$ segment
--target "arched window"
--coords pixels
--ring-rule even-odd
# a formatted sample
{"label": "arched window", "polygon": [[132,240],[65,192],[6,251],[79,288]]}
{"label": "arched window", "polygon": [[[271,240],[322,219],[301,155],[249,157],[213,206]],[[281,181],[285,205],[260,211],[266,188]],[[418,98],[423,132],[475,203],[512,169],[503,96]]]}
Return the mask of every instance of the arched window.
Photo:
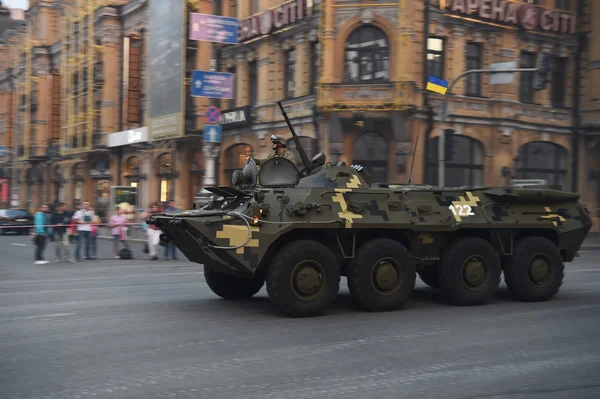
{"label": "arched window", "polygon": [[[452,140],[451,153],[446,155],[445,166],[445,187],[476,186],[483,184],[483,145],[477,140],[467,136],[453,135],[447,138]],[[438,185],[438,137],[430,140],[426,183],[435,185]]]}
{"label": "arched window", "polygon": [[344,79],[348,82],[361,82],[384,81],[389,80],[389,41],[387,35],[380,29],[372,25],[364,25],[353,31],[349,36],[346,42],[345,48]]}
{"label": "arched window", "polygon": [[236,144],[228,148],[225,153],[225,157],[224,164],[225,164],[224,171],[226,174],[226,184],[230,185],[233,172],[243,168],[248,158],[252,156],[253,150],[251,146],[244,143],[239,143],[241,144]]}
{"label": "arched window", "polygon": [[[301,145],[304,149],[307,155],[309,160],[311,160],[317,152],[317,140],[310,137],[300,136],[299,139]],[[288,139],[286,143],[287,145],[287,149],[292,152],[296,159],[297,166],[299,171],[305,168],[299,153],[296,148],[296,142],[292,139]]]}
{"label": "arched window", "polygon": [[368,132],[362,134],[356,141],[354,144],[353,159],[353,164],[357,164],[363,166],[366,172],[371,173],[374,182],[385,182],[388,180],[387,175],[388,151],[388,145],[383,136],[373,132]]}
{"label": "arched window", "polygon": [[516,174],[519,179],[546,179],[548,184],[559,185],[565,188],[567,169],[567,150],[556,144],[549,142],[530,142],[520,147],[519,154],[516,160]]}
{"label": "arched window", "polygon": [[174,193],[173,174],[174,168],[173,161],[173,157],[171,153],[163,153],[158,157],[156,165],[157,171],[156,175],[160,178],[159,195],[158,201],[162,201],[164,202],[170,200],[174,198]]}

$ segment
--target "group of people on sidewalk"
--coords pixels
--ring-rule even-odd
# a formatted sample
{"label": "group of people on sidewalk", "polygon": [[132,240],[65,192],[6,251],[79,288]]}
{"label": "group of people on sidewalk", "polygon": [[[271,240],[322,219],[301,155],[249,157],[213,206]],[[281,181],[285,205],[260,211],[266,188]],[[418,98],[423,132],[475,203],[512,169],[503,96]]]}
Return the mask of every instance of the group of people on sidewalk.
{"label": "group of people on sidewalk", "polygon": [[[84,201],[81,205],[77,204],[73,212],[67,211],[64,203],[58,203],[54,212],[49,212],[49,205],[43,204],[34,216],[33,241],[35,245],[35,264],[45,264],[49,263],[43,256],[49,242],[55,242],[56,258],[55,262],[67,262],[72,263],[87,260],[97,259],[97,247],[98,229],[101,224],[101,219],[95,213],[89,201]],[[121,244],[125,250],[130,251],[127,235],[129,219],[124,210],[117,206],[107,225],[110,229],[113,243],[113,250],[116,260],[121,258]],[[156,227],[143,223],[142,228],[146,233],[147,243],[144,252],[149,254],[152,260],[158,260],[157,249],[158,244],[165,246],[165,259],[178,260],[174,244],[160,242],[161,231]],[[175,203],[172,199],[166,207],[157,202],[153,203],[148,211],[141,215],[143,221],[150,215],[162,212],[176,212]],[[72,259],[70,256],[70,245],[73,241],[76,244]],[[82,258],[82,246],[84,250],[85,258]]]}

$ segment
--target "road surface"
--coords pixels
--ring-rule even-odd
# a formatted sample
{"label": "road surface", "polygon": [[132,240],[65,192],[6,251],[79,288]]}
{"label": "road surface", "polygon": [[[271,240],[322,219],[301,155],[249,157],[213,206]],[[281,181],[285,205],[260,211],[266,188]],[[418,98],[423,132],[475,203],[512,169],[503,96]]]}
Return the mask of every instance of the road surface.
{"label": "road surface", "polygon": [[0,241],[0,398],[211,398],[298,398],[422,398],[564,399],[600,398],[600,251],[584,251],[575,263],[568,265],[565,284],[555,300],[544,303],[520,303],[513,301],[503,283],[495,303],[486,306],[462,308],[447,305],[436,292],[418,281],[414,297],[404,310],[387,313],[367,313],[353,309],[344,278],[337,305],[324,317],[294,320],[280,315],[269,303],[264,288],[252,301],[232,302],[219,299],[208,289],[199,266],[186,261],[149,261],[136,243],[134,260],[124,261],[113,260],[108,241],[101,241],[100,260],[68,264],[34,265],[31,238],[4,235]]}

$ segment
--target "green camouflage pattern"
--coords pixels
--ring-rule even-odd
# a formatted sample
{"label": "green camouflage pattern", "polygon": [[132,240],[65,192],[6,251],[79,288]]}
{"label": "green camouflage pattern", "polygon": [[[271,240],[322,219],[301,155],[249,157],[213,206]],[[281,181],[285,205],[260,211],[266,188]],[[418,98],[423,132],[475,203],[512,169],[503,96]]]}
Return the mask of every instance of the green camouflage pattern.
{"label": "green camouflage pattern", "polygon": [[[342,263],[349,261],[361,243],[376,237],[392,238],[403,243],[413,256],[419,269],[428,264],[437,264],[445,247],[458,237],[471,236],[483,238],[490,242],[501,255],[511,256],[515,239],[528,235],[548,237],[558,246],[565,262],[572,262],[592,225],[589,212],[579,201],[579,194],[555,190],[547,187],[518,188],[512,187],[473,187],[445,188],[423,185],[401,185],[373,184],[370,176],[360,167],[328,163],[317,167],[308,175],[277,187],[232,188],[227,186],[207,188],[218,196],[214,201],[202,209],[153,216],[148,221],[162,229],[163,238],[173,243],[193,262],[207,265],[223,273],[256,274],[265,268],[283,244],[298,238],[316,240],[327,245]],[[271,159],[264,164],[263,169],[275,161]]]}

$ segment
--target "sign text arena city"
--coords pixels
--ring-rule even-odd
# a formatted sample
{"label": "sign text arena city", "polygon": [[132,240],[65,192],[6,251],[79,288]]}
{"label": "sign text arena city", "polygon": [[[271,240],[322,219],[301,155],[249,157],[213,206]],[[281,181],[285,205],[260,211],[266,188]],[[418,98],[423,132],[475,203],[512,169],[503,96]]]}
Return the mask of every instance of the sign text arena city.
{"label": "sign text arena city", "polygon": [[569,34],[574,35],[576,32],[576,17],[571,13],[559,10],[542,8],[531,4],[516,2],[509,0],[446,0],[446,9],[451,12],[470,17],[480,18],[480,20],[501,23],[518,26],[526,30],[531,30],[538,29],[545,32],[552,33]]}
{"label": "sign text arena city", "polygon": [[278,6],[240,21],[238,42],[244,42],[260,36],[269,34],[275,31],[296,23],[302,20],[306,17],[308,12],[307,5],[307,0],[294,0],[296,1],[287,2]]}

